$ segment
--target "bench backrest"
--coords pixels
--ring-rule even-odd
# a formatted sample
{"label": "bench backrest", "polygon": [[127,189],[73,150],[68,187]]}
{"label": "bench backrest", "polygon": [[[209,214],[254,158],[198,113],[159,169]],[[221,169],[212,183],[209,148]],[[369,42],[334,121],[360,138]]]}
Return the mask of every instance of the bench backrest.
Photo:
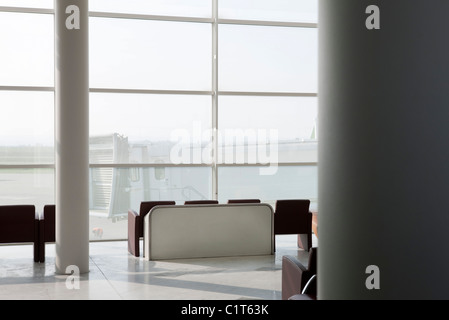
{"label": "bench backrest", "polygon": [[212,205],[164,206],[154,207],[145,218],[144,228],[145,236],[145,258],[150,260],[167,259],[254,255],[262,255],[273,254],[274,248],[273,223],[273,208],[267,204],[218,204]]}

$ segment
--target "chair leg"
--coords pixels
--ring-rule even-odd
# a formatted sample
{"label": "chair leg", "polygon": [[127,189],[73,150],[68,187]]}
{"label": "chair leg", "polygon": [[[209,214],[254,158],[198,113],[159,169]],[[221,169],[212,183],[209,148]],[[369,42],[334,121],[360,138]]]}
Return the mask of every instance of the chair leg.
{"label": "chair leg", "polygon": [[40,259],[40,252],[39,248],[40,244],[36,243],[34,243],[33,248],[33,254],[34,262],[41,262]]}
{"label": "chair leg", "polygon": [[45,242],[43,242],[40,244],[39,257],[39,261],[40,263],[44,263],[45,261]]}
{"label": "chair leg", "polygon": [[298,234],[297,238],[297,242],[298,246],[299,247],[307,251],[309,251],[312,246],[311,235],[309,234]]}

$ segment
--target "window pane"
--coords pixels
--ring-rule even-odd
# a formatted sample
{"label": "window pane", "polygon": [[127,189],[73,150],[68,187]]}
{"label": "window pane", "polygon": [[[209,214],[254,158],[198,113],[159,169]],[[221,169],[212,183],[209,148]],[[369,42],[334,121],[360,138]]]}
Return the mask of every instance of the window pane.
{"label": "window pane", "polygon": [[52,9],[54,6],[54,0],[0,0],[0,6],[20,7],[39,8]]}
{"label": "window pane", "polygon": [[[220,96],[219,101],[219,130],[221,137],[219,144],[222,148],[219,154],[223,157],[221,163],[233,164],[252,163],[258,163],[263,164],[277,162],[317,162],[317,138],[316,134],[317,114],[317,97],[264,97],[242,96]],[[242,152],[246,153],[245,162],[241,162]]]}
{"label": "window pane", "polygon": [[45,14],[8,13],[0,12],[0,85],[17,86],[54,86],[54,37],[53,24],[54,16]]}
{"label": "window pane", "polygon": [[219,89],[234,91],[311,92],[317,92],[317,29],[311,28],[268,27],[254,26],[229,25],[220,25],[219,30]]}
{"label": "window pane", "polygon": [[259,20],[297,22],[312,22],[316,23],[318,19],[318,0],[294,0],[296,1],[287,0],[219,0],[219,18],[228,19]]}
{"label": "window pane", "polygon": [[14,91],[0,91],[0,164],[49,164],[54,163],[54,96],[53,92],[36,92]]}
{"label": "window pane", "polygon": [[90,18],[90,87],[96,87],[132,89],[211,90],[211,49],[211,24],[137,20]]}
{"label": "window pane", "polygon": [[195,17],[206,18],[211,17],[212,11],[212,1],[208,0],[125,0],[89,0],[89,7],[90,11],[97,11],[123,13],[158,15],[174,16]]}
{"label": "window pane", "polygon": [[183,204],[185,200],[211,199],[211,169],[207,167],[159,167],[155,168],[96,168],[90,170],[91,185],[90,190],[90,224],[92,229],[101,228],[103,232],[102,237],[92,232],[91,240],[104,239],[127,239],[127,213],[130,208],[138,212],[141,201],[154,200],[172,200],[179,204]]}
{"label": "window pane", "polygon": [[171,158],[174,148],[178,148],[182,142],[193,148],[199,148],[210,140],[211,116],[211,96],[179,95],[109,94],[94,93],[90,95],[90,125],[91,147],[90,159],[91,163],[180,163],[177,159],[184,156],[176,152],[175,159]]}
{"label": "window pane", "polygon": [[0,203],[3,205],[13,205],[26,204],[35,205],[38,212],[42,212],[44,204],[54,204],[54,169],[0,169]]}
{"label": "window pane", "polygon": [[283,167],[278,167],[276,173],[272,175],[261,175],[260,172],[261,167],[220,167],[218,173],[219,202],[225,202],[229,199],[250,198],[257,198],[266,203],[270,203],[274,207],[275,201],[281,199],[307,199],[311,200],[311,207],[316,207],[317,203],[318,183],[317,166],[285,166]]}

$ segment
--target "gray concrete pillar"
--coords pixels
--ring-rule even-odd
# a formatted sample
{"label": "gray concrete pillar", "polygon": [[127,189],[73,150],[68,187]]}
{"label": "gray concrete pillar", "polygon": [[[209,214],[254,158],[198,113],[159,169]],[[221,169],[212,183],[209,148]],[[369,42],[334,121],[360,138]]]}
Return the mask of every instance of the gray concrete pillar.
{"label": "gray concrete pillar", "polygon": [[319,157],[319,222],[318,299],[449,299],[449,154],[449,39],[447,35],[449,28],[449,2],[434,0],[399,0],[391,1],[369,0],[319,0],[319,122],[320,134]]}
{"label": "gray concrete pillar", "polygon": [[89,103],[88,6],[88,0],[55,0],[55,103],[56,189],[56,273],[61,274],[71,273],[65,270],[69,266],[77,266],[81,274],[89,271],[89,125]]}

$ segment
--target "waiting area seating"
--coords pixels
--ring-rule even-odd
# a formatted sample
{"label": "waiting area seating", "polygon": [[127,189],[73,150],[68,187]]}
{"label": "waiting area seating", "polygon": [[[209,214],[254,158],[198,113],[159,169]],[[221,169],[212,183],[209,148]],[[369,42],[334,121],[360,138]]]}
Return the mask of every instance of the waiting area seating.
{"label": "waiting area seating", "polygon": [[317,246],[310,249],[308,265],[304,266],[296,257],[288,255],[282,257],[282,300],[310,300],[316,299],[317,295],[316,277],[317,271]]}
{"label": "waiting area seating", "polygon": [[[45,262],[45,244],[56,241],[55,231],[56,227],[55,205],[45,205],[42,214],[38,214],[34,205],[2,205],[0,209],[0,243],[21,243],[28,242],[34,244],[34,262]],[[277,234],[298,234],[298,246],[308,251],[311,247],[311,235],[312,215],[309,210],[310,200],[278,200],[274,209],[272,228],[273,250],[275,250],[274,239]],[[136,257],[140,257],[140,240],[144,238],[144,226],[145,216],[156,206],[176,206],[176,201],[141,201],[139,213],[131,209],[128,212],[128,251]],[[260,199],[250,199],[229,199],[226,204],[230,206],[262,205]],[[184,202],[185,207],[202,205],[221,206],[217,200],[192,200]]]}
{"label": "waiting area seating", "polygon": [[140,205],[139,213],[131,209],[128,212],[128,251],[135,256],[138,257],[140,256],[140,240],[144,235],[144,219],[146,215],[150,212],[153,207],[164,205],[175,205],[175,201],[143,201]]}
{"label": "waiting area seating", "polygon": [[309,251],[312,245],[312,213],[310,210],[310,200],[296,199],[289,200],[277,200],[276,203],[274,217],[274,235],[297,234],[298,238],[297,242],[299,247],[307,251]]}
{"label": "waiting area seating", "polygon": [[37,212],[34,205],[4,205],[0,207],[0,243],[33,243],[33,256],[34,262],[45,262],[45,242],[55,242],[55,206],[51,205],[45,206],[42,215]]}
{"label": "waiting area seating", "polygon": [[0,207],[0,243],[33,243],[33,254],[35,263],[40,261],[39,250],[39,218],[36,212],[34,205],[5,205]]}
{"label": "waiting area seating", "polygon": [[[288,199],[286,200],[277,200],[276,203],[273,217],[273,245],[275,240],[275,235],[298,234],[297,245],[308,252],[312,245],[312,213],[310,210],[310,200],[302,199]],[[154,207],[166,205],[171,206],[176,206],[176,201],[142,201],[140,208],[139,213],[131,209],[128,212],[128,251],[136,257],[140,257],[140,240],[145,238],[144,225],[145,217]],[[228,199],[227,204],[241,205],[250,204],[261,204],[261,200],[254,198],[249,198],[245,199]],[[218,200],[188,200],[183,203],[188,206],[195,205],[220,205]],[[144,248],[146,241],[144,241]],[[273,249],[275,251],[275,244]]]}

